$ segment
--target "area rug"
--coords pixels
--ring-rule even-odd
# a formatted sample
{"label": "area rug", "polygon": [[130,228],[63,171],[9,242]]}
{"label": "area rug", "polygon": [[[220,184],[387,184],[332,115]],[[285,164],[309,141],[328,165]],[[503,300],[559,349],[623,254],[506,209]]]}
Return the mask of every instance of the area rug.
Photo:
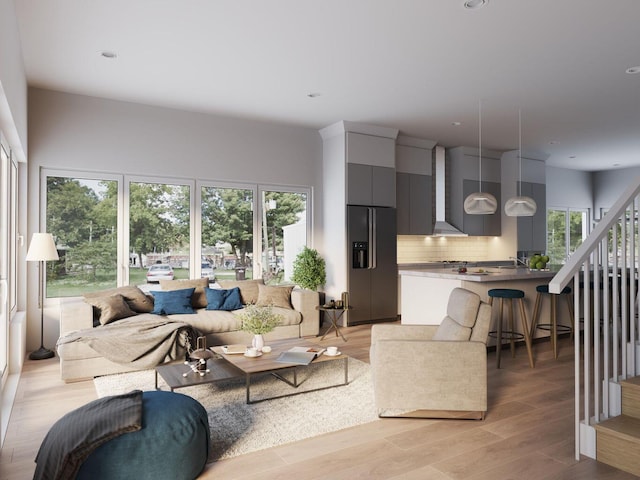
{"label": "area rug", "polygon": [[[203,405],[208,413],[212,444],[211,461],[228,458],[300,440],[377,420],[370,369],[370,365],[349,357],[349,384],[323,390],[247,405],[244,377],[211,384],[183,388],[175,391],[193,397]],[[344,378],[343,362],[335,361],[311,365],[299,370],[298,379],[302,384],[296,389],[269,375],[252,376],[251,400],[312,389],[341,382]],[[154,370],[103,376],[93,379],[99,397],[124,393],[135,389],[154,390]],[[169,390],[160,377],[158,386],[164,390]]]}

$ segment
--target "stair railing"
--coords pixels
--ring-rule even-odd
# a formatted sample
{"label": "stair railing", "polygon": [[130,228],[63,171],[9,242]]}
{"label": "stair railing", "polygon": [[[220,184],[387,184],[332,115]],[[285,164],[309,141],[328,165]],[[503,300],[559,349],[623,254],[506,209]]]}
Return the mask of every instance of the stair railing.
{"label": "stair railing", "polygon": [[[636,361],[638,344],[637,292],[638,270],[638,211],[640,188],[639,177],[621,196],[597,224],[591,233],[549,283],[549,292],[558,293],[572,282],[574,297],[575,394],[575,456],[577,461],[582,454],[596,459],[596,442],[594,425],[607,418],[621,414],[621,402],[619,381],[636,375],[638,368]],[[578,328],[582,324],[581,336]]]}

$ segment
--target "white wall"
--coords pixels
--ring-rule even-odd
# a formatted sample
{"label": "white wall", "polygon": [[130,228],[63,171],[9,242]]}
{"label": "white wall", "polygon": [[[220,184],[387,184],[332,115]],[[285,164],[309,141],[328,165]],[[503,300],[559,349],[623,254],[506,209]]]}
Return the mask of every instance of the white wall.
{"label": "white wall", "polygon": [[20,42],[13,0],[0,0],[0,128],[8,139],[15,156],[21,162],[25,161],[27,145],[27,87]]}
{"label": "white wall", "polygon": [[[301,186],[312,186],[314,193],[313,231],[318,235],[321,217],[322,140],[317,130],[201,114],[30,88],[29,93],[29,233],[38,231],[39,187],[40,168],[58,168],[120,173]],[[28,349],[33,349],[39,341],[39,319],[37,305],[37,271],[34,267],[29,278],[29,322]],[[57,307],[46,308],[45,330],[48,346],[54,345],[58,335]]]}

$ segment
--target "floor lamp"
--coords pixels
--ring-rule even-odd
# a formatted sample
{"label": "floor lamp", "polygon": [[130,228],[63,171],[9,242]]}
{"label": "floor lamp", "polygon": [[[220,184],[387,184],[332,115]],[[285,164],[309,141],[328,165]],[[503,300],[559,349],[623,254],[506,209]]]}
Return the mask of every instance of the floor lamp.
{"label": "floor lamp", "polygon": [[36,261],[40,262],[39,271],[39,298],[41,314],[41,345],[39,349],[33,352],[28,356],[32,360],[40,360],[54,357],[54,352],[44,347],[43,337],[44,327],[44,292],[45,288],[44,283],[45,278],[44,271],[46,265],[46,261],[59,259],[55,243],[53,237],[50,233],[34,233],[26,256],[26,261]]}

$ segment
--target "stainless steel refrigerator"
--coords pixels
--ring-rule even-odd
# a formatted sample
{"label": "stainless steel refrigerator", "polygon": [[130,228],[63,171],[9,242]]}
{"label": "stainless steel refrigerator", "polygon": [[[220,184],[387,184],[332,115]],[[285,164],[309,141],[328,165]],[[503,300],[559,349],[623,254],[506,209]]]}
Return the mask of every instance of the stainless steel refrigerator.
{"label": "stainless steel refrigerator", "polygon": [[395,208],[356,206],[348,205],[347,210],[347,221],[348,229],[347,236],[349,256],[348,281],[349,303],[353,308],[348,314],[348,325],[384,321],[393,321],[397,319],[397,265],[396,212]]}

